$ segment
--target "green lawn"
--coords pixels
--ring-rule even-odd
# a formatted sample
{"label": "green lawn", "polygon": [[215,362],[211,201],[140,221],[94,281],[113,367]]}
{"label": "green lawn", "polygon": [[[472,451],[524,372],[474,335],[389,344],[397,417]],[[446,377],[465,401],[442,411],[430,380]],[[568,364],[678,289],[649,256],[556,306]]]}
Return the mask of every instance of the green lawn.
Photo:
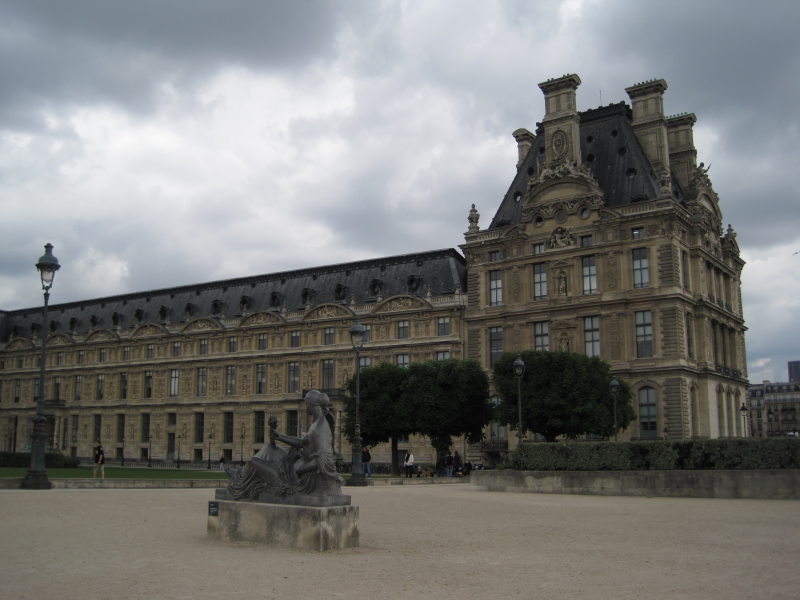
{"label": "green lawn", "polygon": [[[106,478],[125,479],[227,479],[227,475],[215,469],[209,470],[170,469],[143,468],[137,467],[132,468],[112,467],[106,467],[105,472]],[[92,467],[80,467],[78,468],[52,468],[47,470],[48,479],[76,478],[92,478]],[[20,478],[26,476],[27,468],[2,467],[0,471],[0,478]]]}

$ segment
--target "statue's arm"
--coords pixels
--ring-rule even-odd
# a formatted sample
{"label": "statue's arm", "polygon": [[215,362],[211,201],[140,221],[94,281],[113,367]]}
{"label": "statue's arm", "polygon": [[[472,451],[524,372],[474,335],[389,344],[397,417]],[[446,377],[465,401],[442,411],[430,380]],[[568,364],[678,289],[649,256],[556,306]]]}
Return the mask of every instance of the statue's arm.
{"label": "statue's arm", "polygon": [[302,439],[297,437],[280,434],[277,431],[273,430],[270,433],[270,442],[279,441],[296,448],[302,448]]}

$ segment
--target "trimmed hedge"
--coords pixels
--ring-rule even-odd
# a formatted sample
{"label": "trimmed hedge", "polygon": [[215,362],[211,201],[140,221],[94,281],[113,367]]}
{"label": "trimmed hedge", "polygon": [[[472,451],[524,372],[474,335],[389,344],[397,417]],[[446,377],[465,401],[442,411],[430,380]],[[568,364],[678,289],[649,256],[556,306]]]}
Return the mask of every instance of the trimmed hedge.
{"label": "trimmed hedge", "polygon": [[506,466],[518,470],[567,470],[586,471],[609,470],[711,470],[734,469],[800,469],[800,439],[788,438],[767,438],[763,439],[727,439],[672,441],[527,443],[510,454]]}
{"label": "trimmed hedge", "polygon": [[[0,467],[19,467],[26,468],[30,466],[31,457],[30,453],[10,452],[0,452]],[[80,462],[78,458],[65,456],[58,452],[45,453],[45,468],[77,468]]]}

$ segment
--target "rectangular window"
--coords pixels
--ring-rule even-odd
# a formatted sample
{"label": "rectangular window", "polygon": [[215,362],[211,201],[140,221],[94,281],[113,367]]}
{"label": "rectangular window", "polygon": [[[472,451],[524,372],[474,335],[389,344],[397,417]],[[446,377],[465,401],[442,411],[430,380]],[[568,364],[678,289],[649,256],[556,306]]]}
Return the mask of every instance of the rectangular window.
{"label": "rectangular window", "polygon": [[397,323],[397,339],[409,339],[409,320],[404,320]]}
{"label": "rectangular window", "polygon": [[451,331],[450,322],[450,317],[439,317],[437,320],[437,335],[441,336],[445,336],[450,335]]}
{"label": "rectangular window", "polygon": [[593,244],[593,239],[592,235],[586,235],[580,237],[580,246],[583,247],[591,247]]}
{"label": "rectangular window", "polygon": [[500,252],[495,250],[496,251],[490,251],[489,254],[489,260],[490,262],[494,262],[500,260],[501,256]]}
{"label": "rectangular window", "polygon": [[253,441],[256,443],[264,443],[265,439],[265,411],[255,411],[254,437]]}
{"label": "rectangular window", "polygon": [[299,391],[300,387],[300,377],[299,362],[288,362],[287,387],[287,391],[291,393],[295,393]]}
{"label": "rectangular window", "polygon": [[532,245],[532,251],[533,255],[540,255],[544,254],[545,250],[545,244],[543,243],[536,243]]}
{"label": "rectangular window", "polygon": [[489,306],[497,306],[503,304],[502,283],[502,270],[493,270],[489,272]]}
{"label": "rectangular window", "polygon": [[295,437],[299,435],[299,425],[298,410],[286,410],[286,427],[287,435]]}
{"label": "rectangular window", "polygon": [[150,438],[150,413],[143,413],[141,416],[141,436],[140,438],[141,442],[148,442]]}
{"label": "rectangular window", "polygon": [[237,337],[235,336],[229,336],[228,338],[227,347],[227,351],[230,352],[236,352],[237,350]]}
{"label": "rectangular window", "polygon": [[534,293],[534,300],[539,300],[547,298],[548,294],[546,263],[538,263],[533,265]]}
{"label": "rectangular window", "polygon": [[107,350],[106,348],[102,348],[98,350],[98,362],[103,363],[107,361]]}
{"label": "rectangular window", "polygon": [[489,330],[490,366],[493,366],[503,353],[503,327],[490,327]]}
{"label": "rectangular window", "polygon": [[690,289],[689,276],[689,259],[687,251],[682,251],[681,256],[682,267],[681,270],[682,285],[684,289],[688,290]]}
{"label": "rectangular window", "polygon": [[82,351],[78,351],[77,360],[78,364],[84,364],[85,360],[85,351],[81,350]]}
{"label": "rectangular window", "polygon": [[124,346],[123,349],[123,354],[122,359],[125,361],[130,360],[131,348],[130,346]]}
{"label": "rectangular window", "polygon": [[687,349],[687,355],[689,359],[694,358],[693,339],[693,318],[690,313],[686,313],[685,318],[686,343]]}
{"label": "rectangular window", "polygon": [[[74,382],[74,399],[76,402],[80,402],[82,393],[82,377],[76,374]],[[18,402],[18,398],[14,400]]]}
{"label": "rectangular window", "polygon": [[657,410],[655,389],[650,387],[645,387],[640,390],[638,394],[640,439],[656,439],[657,435]]}
{"label": "rectangular window", "polygon": [[267,333],[262,333],[258,335],[258,350],[263,350],[267,349],[268,337]]}
{"label": "rectangular window", "polygon": [[53,381],[53,395],[54,399],[58,400],[60,399],[61,385],[61,377],[55,377]]}
{"label": "rectangular window", "polygon": [[372,365],[372,361],[371,357],[367,356],[360,356],[359,358],[359,362],[360,368],[364,368],[371,367]]}
{"label": "rectangular window", "polygon": [[56,365],[59,366],[63,365],[63,352],[57,352],[56,355]]}
{"label": "rectangular window", "polygon": [[332,327],[328,327],[324,329],[323,340],[324,345],[331,345],[335,343],[335,329]]}
{"label": "rectangular window", "polygon": [[635,327],[636,339],[637,357],[641,358],[653,356],[653,340],[652,317],[651,311],[637,311],[635,314]]}
{"label": "rectangular window", "polygon": [[364,329],[365,329],[363,338],[363,342],[370,342],[371,340],[371,324],[363,324]]}
{"label": "rectangular window", "polygon": [[600,316],[591,316],[589,317],[584,317],[584,332],[585,354],[590,357],[600,357]]}
{"label": "rectangular window", "polygon": [[154,344],[147,344],[146,349],[146,358],[149,359],[153,359],[155,354]]}
{"label": "rectangular window", "polygon": [[633,240],[640,240],[644,238],[644,230],[641,228],[633,228],[631,231],[631,236]]}
{"label": "rectangular window", "polygon": [[262,363],[256,365],[255,380],[255,394],[265,394],[267,390],[267,365]]}
{"label": "rectangular window", "polygon": [[169,397],[177,397],[179,393],[179,369],[171,369],[170,372]]}
{"label": "rectangular window", "polygon": [[199,354],[202,355],[208,354],[208,339],[206,338],[202,338],[200,339],[199,340]]}
{"label": "rectangular window", "polygon": [[410,360],[409,359],[409,354],[404,353],[402,354],[397,354],[395,358],[396,364],[398,367],[408,368]]}
{"label": "rectangular window", "polygon": [[225,395],[236,395],[236,367],[232,365],[225,366]]}
{"label": "rectangular window", "polygon": [[181,355],[181,342],[179,341],[175,341],[172,345],[172,356],[177,357]]}
{"label": "rectangular window", "polygon": [[634,288],[644,288],[649,286],[649,271],[648,248],[638,248],[632,250],[633,280]]}
{"label": "rectangular window", "polygon": [[171,412],[167,413],[167,426],[170,427],[175,427],[177,422],[177,414],[174,412]]}
{"label": "rectangular window", "polygon": [[105,374],[98,374],[96,380],[96,400],[104,400],[104,388]]}
{"label": "rectangular window", "polygon": [[300,332],[299,330],[295,330],[290,332],[290,346],[294,348],[301,346]]}
{"label": "rectangular window", "polygon": [[450,359],[450,351],[437,351],[436,354],[436,359],[437,361],[441,361]]}
{"label": "rectangular window", "polygon": [[128,377],[128,373],[121,373],[119,376],[119,400],[127,400]]}
{"label": "rectangular window", "polygon": [[196,396],[206,396],[207,392],[207,367],[199,367],[196,371]]}
{"label": "rectangular window", "polygon": [[324,359],[322,362],[322,386],[324,390],[332,390],[335,386],[335,370],[334,361],[331,359]]}
{"label": "rectangular window", "polygon": [[93,436],[93,440],[100,440],[102,437],[101,424],[102,426],[102,415],[98,414],[93,415],[94,419]]}
{"label": "rectangular window", "polygon": [[233,412],[224,412],[224,424],[223,439],[223,443],[232,443],[233,439],[234,417]]}
{"label": "rectangular window", "polygon": [[125,433],[125,426],[126,416],[123,414],[117,414],[116,438],[116,442],[121,443],[124,441]]}
{"label": "rectangular window", "polygon": [[204,413],[195,413],[194,426],[194,443],[203,443],[205,434],[204,429]]}
{"label": "rectangular window", "polygon": [[145,371],[144,376],[144,398],[152,398],[153,392],[153,375],[152,371]]}
{"label": "rectangular window", "polygon": [[544,321],[534,323],[534,350],[539,351],[549,351],[549,322]]}
{"label": "rectangular window", "polygon": [[581,258],[582,268],[583,294],[585,295],[597,293],[597,273],[596,269],[595,256],[591,255],[592,256],[585,256]]}

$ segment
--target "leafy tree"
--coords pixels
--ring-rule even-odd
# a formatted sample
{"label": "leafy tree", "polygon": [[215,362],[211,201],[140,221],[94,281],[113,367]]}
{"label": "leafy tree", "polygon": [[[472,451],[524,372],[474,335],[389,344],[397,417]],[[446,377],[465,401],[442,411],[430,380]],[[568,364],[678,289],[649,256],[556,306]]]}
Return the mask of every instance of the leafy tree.
{"label": "leafy tree", "polygon": [[[364,368],[360,372],[360,400],[359,405],[362,445],[369,446],[391,441],[392,455],[392,469],[395,474],[399,473],[397,450],[399,436],[414,432],[413,412],[403,401],[403,388],[408,374],[406,369],[389,363],[382,363],[377,366]],[[345,419],[344,423],[346,437],[352,442],[354,437],[355,421],[355,377],[346,383],[349,394],[345,399]]]}
{"label": "leafy tree", "polygon": [[482,434],[482,429],[492,419],[492,408],[489,402],[489,379],[476,361],[451,359],[443,361],[433,361],[411,364],[408,369],[408,377],[404,391],[405,404],[413,409],[414,417],[414,431],[429,437],[433,446],[440,455],[452,445],[452,436],[465,435],[470,442],[480,441]]}
{"label": "leafy tree", "polygon": [[[562,435],[572,439],[584,433],[610,437],[614,434],[614,397],[610,388],[611,375],[609,365],[601,359],[573,353],[526,351],[521,354],[526,367],[521,383],[522,413],[522,429],[541,434],[549,442]],[[496,419],[515,428],[518,422],[517,380],[512,369],[516,354],[506,352],[494,365],[494,385],[502,399],[496,410]],[[616,399],[617,430],[624,430],[635,417],[629,387],[621,380]]]}

